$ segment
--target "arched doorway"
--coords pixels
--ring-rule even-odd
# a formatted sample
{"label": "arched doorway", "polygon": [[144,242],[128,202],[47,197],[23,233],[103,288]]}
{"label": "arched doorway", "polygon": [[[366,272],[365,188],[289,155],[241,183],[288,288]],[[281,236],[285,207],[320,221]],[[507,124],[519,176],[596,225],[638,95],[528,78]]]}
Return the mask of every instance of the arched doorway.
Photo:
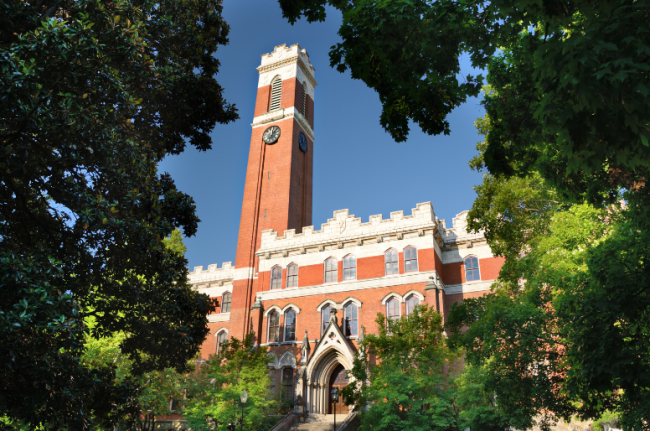
{"label": "arched doorway", "polygon": [[334,370],[330,378],[328,387],[329,401],[329,414],[346,414],[350,411],[347,405],[346,405],[342,396],[341,395],[336,403],[332,402],[331,393],[333,388],[336,388],[340,394],[342,389],[349,384],[349,378],[345,369],[340,363]]}

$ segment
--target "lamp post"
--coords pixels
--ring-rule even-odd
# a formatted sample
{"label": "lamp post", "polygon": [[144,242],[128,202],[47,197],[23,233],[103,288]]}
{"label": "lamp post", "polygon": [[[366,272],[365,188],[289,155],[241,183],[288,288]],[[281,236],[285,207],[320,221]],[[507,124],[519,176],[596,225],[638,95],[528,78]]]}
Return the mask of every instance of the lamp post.
{"label": "lamp post", "polygon": [[338,401],[339,396],[337,388],[332,388],[331,395],[334,406],[333,405],[334,415],[334,431],[336,431],[336,404]]}
{"label": "lamp post", "polygon": [[247,401],[248,397],[248,394],[246,390],[243,390],[241,394],[240,395],[241,407],[242,411],[241,420],[240,431],[243,431],[244,415],[244,406]]}

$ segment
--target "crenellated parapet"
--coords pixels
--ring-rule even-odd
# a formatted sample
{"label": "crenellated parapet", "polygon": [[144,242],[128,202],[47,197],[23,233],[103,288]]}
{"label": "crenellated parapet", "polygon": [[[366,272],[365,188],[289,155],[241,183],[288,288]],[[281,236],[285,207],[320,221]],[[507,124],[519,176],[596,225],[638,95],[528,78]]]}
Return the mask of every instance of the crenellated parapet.
{"label": "crenellated parapet", "polygon": [[223,286],[226,284],[232,284],[232,281],[235,277],[236,270],[235,269],[231,262],[224,262],[220,268],[215,264],[208,265],[207,270],[202,266],[195,267],[193,271],[188,274],[189,281],[196,287],[206,288],[218,286]]}
{"label": "crenellated parapet", "polygon": [[433,236],[433,241],[442,246],[443,236],[440,232],[444,228],[435,215],[433,207],[430,202],[416,204],[410,215],[404,215],[403,211],[392,212],[389,219],[383,219],[382,215],[374,215],[369,217],[369,221],[364,223],[361,219],[351,215],[347,209],[335,211],[332,218],[322,224],[320,230],[315,230],[313,226],[303,227],[302,233],[297,234],[294,229],[286,230],[282,236],[272,230],[262,231],[262,243],[257,255],[264,259],[282,256],[286,257],[293,254],[305,254],[337,249],[381,243],[393,240],[401,240],[411,237]]}

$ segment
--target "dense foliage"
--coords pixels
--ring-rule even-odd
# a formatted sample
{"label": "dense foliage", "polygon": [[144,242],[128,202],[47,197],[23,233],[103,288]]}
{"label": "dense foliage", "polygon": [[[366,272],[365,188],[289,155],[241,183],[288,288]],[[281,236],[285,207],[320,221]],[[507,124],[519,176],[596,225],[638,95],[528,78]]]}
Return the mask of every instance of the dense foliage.
{"label": "dense foliage", "polygon": [[[627,201],[601,208],[586,203],[574,204],[558,200],[558,193],[534,171],[524,178],[484,175],[483,183],[476,188],[478,196],[468,216],[469,228],[476,231],[483,230],[494,252],[507,258],[493,292],[485,297],[467,300],[452,310],[448,326],[453,342],[466,348],[468,362],[485,369],[485,386],[496,393],[500,408],[510,415],[520,414],[516,427],[523,428],[531,425],[536,416],[549,422],[556,416],[598,419],[602,415],[619,415],[626,429],[647,429],[650,395],[646,371],[650,365],[650,334],[648,282],[648,230],[647,209],[650,198],[646,187],[624,193]],[[470,164],[480,170],[486,143],[478,143],[479,155]],[[483,119],[476,123],[483,135],[492,133],[489,120]]]}
{"label": "dense foliage", "polygon": [[410,120],[429,134],[449,133],[448,113],[470,96],[476,96],[482,85],[482,77],[462,76],[458,59],[461,54],[468,54],[474,67],[488,70],[487,81],[494,90],[485,97],[484,106],[494,126],[487,142],[484,161],[491,173],[524,176],[534,171],[555,185],[558,192],[579,201],[585,198],[600,205],[603,200],[616,201],[620,187],[633,188],[643,182],[650,164],[650,42],[650,0],[549,1],[517,0],[279,0],[285,16],[292,22],[303,15],[310,21],[325,20],[327,4],[343,12],[343,22],[339,31],[342,41],[331,48],[330,63],[340,71],[350,70],[353,78],[360,79],[378,92],[382,105],[381,124],[399,142],[407,139]]}
{"label": "dense foliage", "polygon": [[454,404],[454,394],[449,371],[458,357],[446,347],[442,333],[442,318],[438,313],[424,305],[416,308],[412,314],[393,321],[389,329],[386,324],[386,317],[379,312],[376,322],[378,326],[378,334],[368,334],[360,344],[360,351],[349,374],[355,381],[341,391],[346,403],[353,404],[360,413],[362,430],[417,430],[456,430],[458,426],[458,416]]}
{"label": "dense foliage", "polygon": [[[242,426],[241,421],[243,415],[243,429],[251,431],[266,431],[272,428],[277,421],[282,405],[281,399],[270,392],[271,384],[268,365],[270,360],[268,348],[256,347],[251,348],[253,337],[251,332],[242,341],[233,337],[220,348],[219,355],[210,359],[203,367],[210,383],[201,393],[197,393],[186,405],[183,415],[190,429],[200,431],[227,431],[230,424],[238,424],[237,429]],[[248,398],[242,409],[240,395],[244,390],[248,393]]]}
{"label": "dense foliage", "polygon": [[[158,175],[157,164],[165,155],[181,153],[188,142],[203,151],[211,148],[210,132],[216,123],[226,123],[238,118],[234,107],[226,103],[215,77],[220,63],[213,57],[218,46],[227,43],[228,26],[222,21],[220,0],[121,1],[77,0],[14,0],[0,4],[0,135],[3,156],[0,160],[0,385],[0,414],[38,427],[88,429],[91,412],[98,423],[111,422],[134,405],[134,387],[115,383],[114,369],[87,367],[82,361],[85,337],[106,338],[122,332],[121,352],[131,360],[134,375],[169,368],[184,369],[207,334],[206,317],[212,307],[208,298],[193,291],[186,280],[185,257],[163,247],[163,241],[176,227],[193,236],[198,223],[192,198],[177,190],[169,174]],[[91,315],[97,324],[91,329],[83,323]]]}

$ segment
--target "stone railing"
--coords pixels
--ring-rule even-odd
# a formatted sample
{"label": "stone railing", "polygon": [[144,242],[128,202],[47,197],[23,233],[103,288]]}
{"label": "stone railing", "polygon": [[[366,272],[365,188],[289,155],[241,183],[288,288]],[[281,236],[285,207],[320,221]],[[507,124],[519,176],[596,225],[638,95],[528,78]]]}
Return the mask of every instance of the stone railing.
{"label": "stone railing", "polygon": [[346,418],[341,425],[336,428],[336,431],[356,431],[359,427],[359,420],[357,412],[351,412]]}

